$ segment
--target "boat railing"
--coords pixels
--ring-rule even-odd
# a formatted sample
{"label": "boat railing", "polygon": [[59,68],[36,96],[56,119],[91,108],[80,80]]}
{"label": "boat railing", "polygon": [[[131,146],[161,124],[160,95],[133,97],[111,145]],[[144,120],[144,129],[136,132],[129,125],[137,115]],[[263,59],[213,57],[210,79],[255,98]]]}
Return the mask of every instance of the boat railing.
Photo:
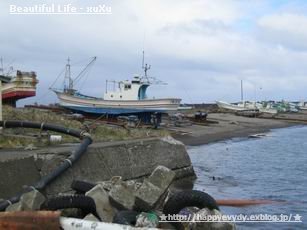
{"label": "boat railing", "polygon": [[101,98],[86,95],[82,94],[78,92],[74,92],[76,93],[74,95],[80,98],[91,99],[99,99]]}

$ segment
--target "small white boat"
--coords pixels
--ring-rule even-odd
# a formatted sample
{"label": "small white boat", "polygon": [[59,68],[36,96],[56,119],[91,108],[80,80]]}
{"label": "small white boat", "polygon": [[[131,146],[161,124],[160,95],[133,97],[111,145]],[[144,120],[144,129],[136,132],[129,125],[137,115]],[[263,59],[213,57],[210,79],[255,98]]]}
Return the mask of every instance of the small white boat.
{"label": "small white boat", "polygon": [[272,108],[271,105],[264,106],[260,103],[242,102],[244,103],[235,104],[231,104],[226,102],[218,101],[217,100],[217,105],[221,108],[237,112],[248,111],[256,111],[260,113],[277,114],[278,112],[279,111],[275,108]]}
{"label": "small white boat", "polygon": [[303,111],[307,111],[307,106],[305,101],[301,101],[303,102],[299,102],[298,105],[298,109]]}
{"label": "small white boat", "polygon": [[253,110],[257,109],[254,104],[246,103],[235,104],[231,104],[226,102],[220,101],[216,101],[217,104],[219,108],[235,111],[246,111]]}
{"label": "small white boat", "polygon": [[278,110],[275,108],[271,108],[273,107],[269,104],[266,106],[265,106],[261,104],[258,105],[260,106],[257,106],[259,110],[260,113],[274,114],[273,115],[278,113]]}
{"label": "small white boat", "polygon": [[247,137],[251,138],[260,138],[265,137],[268,135],[265,133],[261,133],[257,134],[252,134]]}
{"label": "small white boat", "polygon": [[226,103],[228,102],[218,101],[216,102],[218,106],[218,107],[236,112],[247,112],[251,116],[255,115],[259,113],[276,114],[278,113],[278,111],[275,107],[274,109],[271,104],[262,103],[254,102],[248,102],[243,100],[243,82],[241,79],[241,103],[234,104]]}

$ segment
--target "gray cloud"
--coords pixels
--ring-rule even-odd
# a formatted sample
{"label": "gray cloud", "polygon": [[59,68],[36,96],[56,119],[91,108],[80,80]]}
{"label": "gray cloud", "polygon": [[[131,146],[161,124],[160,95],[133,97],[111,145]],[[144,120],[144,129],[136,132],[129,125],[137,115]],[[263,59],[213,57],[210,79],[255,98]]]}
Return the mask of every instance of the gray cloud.
{"label": "gray cloud", "polygon": [[[285,4],[275,8],[273,1],[256,1],[247,3],[246,1],[195,1],[188,3],[183,1],[148,1],[103,1],[112,6],[112,15],[22,15],[8,15],[8,4],[38,4],[42,1],[0,1],[0,25],[4,32],[0,38],[0,55],[8,61],[15,58],[15,68],[37,71],[40,81],[37,98],[22,100],[21,104],[37,101],[44,103],[55,102],[56,98],[52,92],[46,94],[48,88],[63,67],[69,55],[74,62],[98,55],[98,59],[82,89],[84,93],[99,96],[103,95],[105,79],[127,79],[136,73],[141,73],[141,56],[144,46],[146,51],[146,60],[152,64],[151,74],[169,83],[167,86],[154,86],[149,89],[149,94],[156,97],[175,96],[181,97],[187,102],[206,102],[218,99],[235,101],[240,98],[239,88],[241,79],[244,79],[246,96],[252,99],[256,98],[289,99],[296,100],[305,98],[305,87],[307,83],[305,63],[307,62],[306,44],[306,15],[295,11],[296,4]],[[77,5],[96,5],[103,2],[92,0],[90,1],[72,1]],[[84,62],[72,67],[75,72],[87,63]]]}
{"label": "gray cloud", "polygon": [[259,38],[270,43],[274,43],[284,47],[296,50],[298,52],[302,51],[306,51],[307,47],[307,33],[306,29],[307,25],[307,16],[300,14],[295,14],[283,13],[281,14],[276,14],[270,15],[260,18],[258,22],[259,28]]}

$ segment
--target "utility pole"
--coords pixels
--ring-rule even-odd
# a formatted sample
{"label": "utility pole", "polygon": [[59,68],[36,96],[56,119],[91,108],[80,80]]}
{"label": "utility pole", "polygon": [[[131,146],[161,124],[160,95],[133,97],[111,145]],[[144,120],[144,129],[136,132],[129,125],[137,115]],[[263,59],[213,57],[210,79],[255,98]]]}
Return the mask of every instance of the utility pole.
{"label": "utility pole", "polygon": [[243,102],[243,80],[241,80],[241,102]]}
{"label": "utility pole", "polygon": [[3,59],[1,56],[0,61],[0,68],[1,66],[0,71],[3,76],[4,74],[4,70],[3,63]]}

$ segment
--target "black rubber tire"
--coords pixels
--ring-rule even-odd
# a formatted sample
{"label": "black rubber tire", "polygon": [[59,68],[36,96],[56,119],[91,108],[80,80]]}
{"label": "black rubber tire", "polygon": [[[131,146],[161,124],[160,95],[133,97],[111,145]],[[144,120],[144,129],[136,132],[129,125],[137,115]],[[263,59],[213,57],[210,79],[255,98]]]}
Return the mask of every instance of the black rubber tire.
{"label": "black rubber tire", "polygon": [[85,216],[86,215],[90,213],[91,213],[97,217],[98,217],[97,213],[96,212],[96,205],[94,200],[90,197],[82,195],[67,195],[63,196],[58,196],[51,198],[47,200],[41,205],[41,209],[44,210],[48,210],[53,211],[61,209],[74,208],[81,209]]}
{"label": "black rubber tire", "polygon": [[121,224],[124,225],[128,225],[135,226],[136,222],[136,218],[139,213],[140,212],[129,210],[125,210],[117,212],[113,219],[113,223]]}
{"label": "black rubber tire", "polygon": [[71,185],[71,188],[79,194],[84,194],[90,190],[94,187],[96,186],[96,184],[87,182],[85,181],[78,180],[74,180]]}
{"label": "black rubber tire", "polygon": [[191,190],[187,191],[184,191],[178,192],[171,196],[168,200],[164,206],[163,211],[164,214],[178,214],[183,208],[190,207],[197,207],[201,209],[206,208],[210,209],[211,210],[215,209],[219,210],[219,208],[214,198],[212,197],[208,194],[204,192],[195,190]]}

